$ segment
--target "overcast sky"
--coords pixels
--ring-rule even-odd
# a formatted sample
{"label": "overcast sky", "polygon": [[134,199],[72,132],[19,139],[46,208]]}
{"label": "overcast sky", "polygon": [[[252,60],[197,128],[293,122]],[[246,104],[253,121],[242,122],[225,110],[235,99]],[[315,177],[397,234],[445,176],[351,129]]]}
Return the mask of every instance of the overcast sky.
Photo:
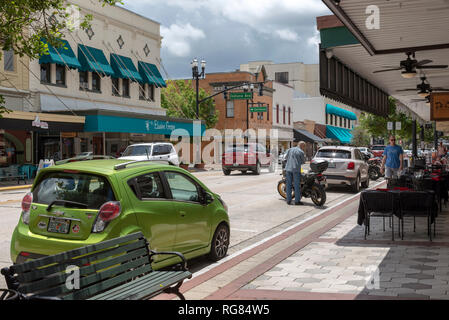
{"label": "overcast sky", "polygon": [[331,14],[321,0],[124,0],[124,6],[128,9],[161,23],[161,34],[164,38],[161,53],[163,63],[171,79],[191,77],[190,61],[195,57],[207,60],[206,72],[223,72],[238,69],[241,64],[257,60],[270,60],[276,63],[295,62],[318,63],[318,51],[319,35],[316,28],[316,16]]}

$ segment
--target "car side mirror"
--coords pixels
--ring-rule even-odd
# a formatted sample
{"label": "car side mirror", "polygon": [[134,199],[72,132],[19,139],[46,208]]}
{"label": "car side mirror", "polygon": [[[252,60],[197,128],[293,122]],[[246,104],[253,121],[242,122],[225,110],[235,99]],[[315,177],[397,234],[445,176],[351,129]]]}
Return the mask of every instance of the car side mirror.
{"label": "car side mirror", "polygon": [[203,191],[203,203],[204,205],[208,205],[214,201],[214,197],[209,193],[205,191]]}

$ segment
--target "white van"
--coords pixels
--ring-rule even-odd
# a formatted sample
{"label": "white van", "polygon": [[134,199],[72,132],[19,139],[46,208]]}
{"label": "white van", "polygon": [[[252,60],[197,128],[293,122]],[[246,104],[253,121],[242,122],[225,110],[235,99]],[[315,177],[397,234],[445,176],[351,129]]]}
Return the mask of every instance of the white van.
{"label": "white van", "polygon": [[177,166],[179,166],[179,157],[172,143],[157,142],[155,143],[147,143],[135,144],[128,146],[119,159],[140,161],[141,160],[155,160],[168,161]]}

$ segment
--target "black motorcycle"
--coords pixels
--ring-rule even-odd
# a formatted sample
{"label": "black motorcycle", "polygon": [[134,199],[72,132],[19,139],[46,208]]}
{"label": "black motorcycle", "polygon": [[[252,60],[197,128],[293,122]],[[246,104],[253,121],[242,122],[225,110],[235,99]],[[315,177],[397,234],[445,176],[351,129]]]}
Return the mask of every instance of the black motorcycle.
{"label": "black motorcycle", "polygon": [[[301,174],[301,197],[311,198],[314,204],[321,207],[325,204],[326,200],[326,194],[325,190],[326,180],[325,176],[322,174],[328,167],[328,161],[318,161],[310,163],[311,172],[305,174]],[[283,168],[282,179],[278,183],[277,189],[280,195],[285,199],[287,198],[286,191],[286,184],[287,184],[285,172]],[[294,187],[292,193],[292,199],[294,199]]]}
{"label": "black motorcycle", "polygon": [[369,165],[368,173],[371,180],[376,180],[385,175],[381,173],[381,160],[378,158],[372,158],[367,160],[367,164]]}

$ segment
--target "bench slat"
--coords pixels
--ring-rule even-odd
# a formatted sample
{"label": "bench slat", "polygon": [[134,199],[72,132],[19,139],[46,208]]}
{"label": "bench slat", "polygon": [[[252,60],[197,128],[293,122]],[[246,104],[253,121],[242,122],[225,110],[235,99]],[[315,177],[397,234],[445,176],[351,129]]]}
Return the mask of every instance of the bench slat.
{"label": "bench slat", "polygon": [[147,248],[146,242],[144,239],[117,247],[112,247],[102,251],[92,253],[86,256],[78,257],[74,259],[63,261],[57,264],[53,264],[40,269],[18,274],[17,279],[22,283],[34,281],[53,274],[59,272],[65,271],[68,266],[73,265],[78,265],[81,269],[85,265],[111,256],[141,248]]}
{"label": "bench slat", "polygon": [[[110,268],[98,273],[92,274],[85,277],[81,277],[79,282],[80,288],[79,290],[74,290],[68,289],[65,283],[59,286],[45,290],[37,293],[38,295],[45,296],[57,296],[66,295],[72,292],[74,295],[76,292],[80,292],[86,289],[93,288],[92,290],[98,287],[97,284],[102,284],[107,278],[115,277],[123,282],[129,280],[133,278],[128,271],[131,269],[139,270],[143,273],[151,271],[151,265],[142,265],[147,258],[141,258],[136,260],[119,265],[119,266]],[[99,287],[98,290],[93,292],[94,294],[100,292],[101,287]],[[118,284],[122,282],[118,282]]]}
{"label": "bench slat", "polygon": [[[110,259],[99,262],[91,265],[80,268],[79,271],[80,277],[85,276],[92,273],[95,273],[106,268],[137,258],[141,257],[145,257],[147,255],[147,251],[144,247],[126,254],[114,257]],[[49,277],[36,281],[20,285],[18,290],[22,293],[32,293],[41,290],[59,285],[66,282],[67,277],[71,274],[66,273],[65,267],[62,271],[56,273]],[[145,259],[145,264],[149,263],[149,258]]]}
{"label": "bench slat", "polygon": [[154,271],[143,277],[126,284],[122,285],[104,293],[90,298],[90,300],[131,300],[144,298],[149,296],[153,296],[163,291],[166,287],[171,286],[187,278],[191,277],[191,273],[187,271],[172,271],[162,272]]}
{"label": "bench slat", "polygon": [[54,255],[45,257],[38,259],[26,262],[22,264],[12,266],[10,269],[15,273],[21,273],[42,267],[47,266],[51,264],[69,260],[74,257],[76,257],[88,254],[92,252],[103,250],[118,244],[120,244],[144,238],[142,232],[138,232],[136,233],[117,238],[100,242],[96,244],[86,246]]}
{"label": "bench slat", "polygon": [[81,290],[78,290],[67,295],[62,298],[65,300],[83,300],[90,297],[116,286],[126,281],[136,277],[143,274],[151,271],[151,267],[147,266],[143,266],[143,267],[127,272],[97,283],[94,285]]}

